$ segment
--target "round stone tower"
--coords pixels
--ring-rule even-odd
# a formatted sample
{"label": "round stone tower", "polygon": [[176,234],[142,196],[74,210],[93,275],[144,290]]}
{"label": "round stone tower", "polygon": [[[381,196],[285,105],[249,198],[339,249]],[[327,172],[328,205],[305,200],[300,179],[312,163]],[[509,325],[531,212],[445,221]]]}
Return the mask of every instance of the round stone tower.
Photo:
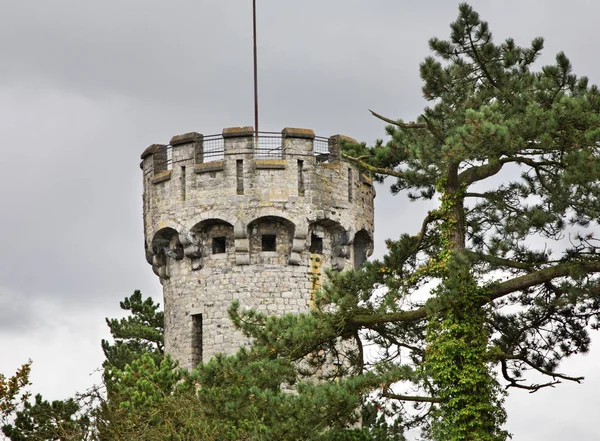
{"label": "round stone tower", "polygon": [[163,286],[165,318],[165,350],[188,369],[220,352],[231,354],[248,342],[232,325],[227,314],[228,308],[235,299],[245,308],[253,308],[275,314],[310,311],[315,291],[321,286],[325,268],[340,270],[359,267],[372,251],[374,189],[370,177],[340,159],[340,140],[355,141],[340,135],[324,138],[315,136],[313,130],[288,128],[279,133],[254,133],[252,127],[225,128],[220,135],[205,136],[195,132],[173,137],[169,145],[153,144],[143,152],[141,165],[144,181],[143,207],[146,257]]}

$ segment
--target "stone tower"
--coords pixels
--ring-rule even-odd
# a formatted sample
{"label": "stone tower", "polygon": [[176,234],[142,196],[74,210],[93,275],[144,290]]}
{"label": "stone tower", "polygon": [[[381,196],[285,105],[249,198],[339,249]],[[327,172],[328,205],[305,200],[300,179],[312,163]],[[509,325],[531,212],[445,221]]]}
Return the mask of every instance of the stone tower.
{"label": "stone tower", "polygon": [[340,158],[340,141],[346,137],[338,135],[329,138],[315,137],[313,130],[288,128],[279,133],[254,133],[252,127],[225,128],[220,135],[204,136],[196,132],[172,137],[169,145],[153,144],[141,155],[144,184],[143,204],[146,257],[163,286],[165,318],[165,349],[187,369],[219,352],[231,354],[248,341],[231,324],[226,311],[234,299],[243,306],[275,314],[310,311],[315,291],[321,286],[325,268],[339,269],[360,267],[372,250],[374,189],[370,178]]}

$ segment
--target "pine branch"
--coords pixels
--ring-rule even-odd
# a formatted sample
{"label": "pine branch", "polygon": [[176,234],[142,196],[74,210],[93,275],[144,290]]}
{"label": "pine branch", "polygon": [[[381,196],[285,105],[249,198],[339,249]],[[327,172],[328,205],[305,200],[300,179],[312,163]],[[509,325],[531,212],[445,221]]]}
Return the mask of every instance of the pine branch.
{"label": "pine branch", "polygon": [[473,252],[466,249],[466,253],[471,257],[480,260],[484,261],[498,267],[505,267],[524,270],[527,271],[531,271],[535,268],[534,264],[526,263],[484,254]]}
{"label": "pine branch", "polygon": [[486,79],[490,81],[491,85],[504,95],[503,91],[498,85],[487,69],[486,65],[480,58],[471,36],[471,34],[469,31],[469,39],[470,45],[473,55],[473,57],[481,69],[484,74]]}
{"label": "pine branch", "polygon": [[548,383],[528,385],[520,384],[519,381],[524,381],[513,378],[509,375],[506,360],[501,360],[501,370],[503,377],[510,383],[506,388],[513,387],[528,390],[532,393],[536,392],[541,389],[547,387],[552,387],[557,384],[560,384],[560,381],[556,380]]}
{"label": "pine branch", "polygon": [[394,399],[402,401],[420,402],[435,403],[440,403],[441,399],[435,397],[415,396],[403,395],[395,394],[387,392],[382,392],[382,397]]}
{"label": "pine branch", "polygon": [[481,166],[475,166],[463,171],[459,175],[459,179],[462,184],[469,185],[473,183],[490,177],[496,174],[501,170],[503,165],[509,163],[516,163],[528,165],[537,171],[539,167],[548,166],[556,167],[561,165],[554,161],[534,161],[533,159],[519,156],[513,156],[500,159]]}
{"label": "pine branch", "polygon": [[414,252],[420,251],[419,250],[419,249],[424,239],[426,232],[427,232],[427,228],[430,223],[435,220],[429,213],[423,220],[421,229],[417,236],[417,241],[414,247],[413,248]]}
{"label": "pine branch", "polygon": [[428,125],[425,123],[404,123],[390,119],[379,114],[369,109],[369,111],[372,115],[381,120],[388,123],[399,127],[403,129],[419,129],[428,128]]}
{"label": "pine branch", "polygon": [[[572,276],[577,274],[588,273],[595,273],[600,272],[600,262],[579,262],[575,263],[566,263],[543,269],[518,277],[496,285],[490,288],[490,296],[481,303],[487,303],[514,292],[524,290],[560,277]],[[377,314],[356,314],[346,320],[348,324],[354,326],[360,326],[372,328],[376,325],[384,323],[407,322],[414,322],[426,319],[433,309],[429,306],[407,311],[400,311],[391,313]]]}
{"label": "pine branch", "polygon": [[559,277],[571,276],[584,273],[595,273],[600,272],[600,262],[577,262],[560,264],[555,266],[542,269],[501,283],[490,288],[492,293],[488,300],[491,301],[511,293],[524,290],[529,288],[552,280]]}
{"label": "pine branch", "polygon": [[375,167],[363,161],[364,160],[360,159],[365,157],[363,156],[356,158],[350,156],[346,154],[342,153],[342,157],[350,162],[355,164],[364,169],[376,174],[380,174],[389,176],[393,176],[399,178],[404,178],[405,174],[400,171],[396,171],[392,169],[386,168]]}
{"label": "pine branch", "polygon": [[[528,390],[532,393],[542,388],[556,385],[561,383],[559,379],[575,382],[579,384],[584,380],[584,377],[574,377],[544,369],[536,365],[523,356],[517,355],[512,356],[508,354],[503,353],[500,357],[501,367],[503,377],[510,383],[507,387],[514,387]],[[523,381],[511,377],[508,372],[508,361],[520,361],[542,374],[553,378],[555,380],[547,383],[528,385],[519,384],[518,381]]]}
{"label": "pine branch", "polygon": [[387,340],[400,348],[404,348],[408,349],[413,352],[414,352],[420,356],[424,356],[424,349],[413,345],[411,345],[405,342],[401,342],[390,333],[386,331],[384,326],[374,326],[369,329],[371,329],[379,334],[383,338]]}
{"label": "pine branch", "polygon": [[426,123],[405,123],[393,120],[389,118],[383,116],[369,109],[369,111],[372,115],[381,120],[390,124],[394,125],[403,129],[427,129],[433,135],[442,143],[444,143],[444,137],[436,127],[423,115],[422,116]]}
{"label": "pine branch", "polygon": [[442,134],[430,121],[425,115],[421,115],[422,117],[426,122],[428,130],[437,138],[440,143],[444,144],[445,140],[444,136]]}
{"label": "pine branch", "polygon": [[379,324],[401,322],[415,322],[427,318],[428,313],[426,307],[422,307],[417,309],[409,311],[400,311],[392,313],[376,314],[357,314],[347,319],[347,323],[356,326],[363,326],[369,328]]}
{"label": "pine branch", "polygon": [[498,160],[481,166],[475,166],[461,172],[458,176],[459,182],[464,185],[469,185],[473,183],[487,178],[492,176],[496,174],[501,170],[503,165],[509,161]]}
{"label": "pine branch", "polygon": [[546,370],[540,367],[535,365],[531,362],[525,358],[519,357],[518,360],[522,361],[535,370],[545,375],[569,381],[575,382],[579,384],[584,380],[584,377],[572,377],[565,374],[562,374]]}

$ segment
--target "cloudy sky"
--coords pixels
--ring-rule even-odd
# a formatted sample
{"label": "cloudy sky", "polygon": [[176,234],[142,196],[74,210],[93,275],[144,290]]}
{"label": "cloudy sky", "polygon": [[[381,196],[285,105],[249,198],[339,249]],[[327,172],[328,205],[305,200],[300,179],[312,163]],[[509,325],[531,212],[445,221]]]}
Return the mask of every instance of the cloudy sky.
{"label": "cloudy sky", "polygon": [[[142,179],[138,165],[140,152],[151,143],[166,143],[173,135],[186,132],[219,133],[223,127],[252,125],[251,0],[239,0],[13,1],[3,0],[0,16],[0,132],[3,145],[0,152],[0,372],[9,374],[29,358],[33,359],[33,389],[51,398],[64,398],[98,380],[92,373],[101,363],[100,339],[108,334],[103,318],[119,315],[118,301],[136,289],[161,300],[161,287],[144,258],[141,207]],[[312,128],[321,136],[343,133],[370,143],[384,134],[384,125],[367,114],[369,107],[392,118],[414,119],[423,107],[418,74],[419,63],[428,53],[427,41],[431,36],[447,37],[449,24],[457,15],[457,2],[442,0],[415,2],[399,0],[306,0],[302,1],[258,0],[261,130],[278,131],[287,126]],[[592,0],[540,0],[472,1],[498,39],[512,37],[523,46],[539,35],[546,37],[544,60],[549,62],[557,51],[565,50],[577,72],[600,84],[600,60],[597,56],[599,2]],[[594,420],[600,403],[600,338],[598,334],[590,355],[569,361],[564,370],[587,377],[583,385],[564,385],[532,395],[522,391],[511,392],[508,402],[508,428],[517,440],[599,439],[600,429]],[[411,204],[380,186],[376,203],[376,254],[381,255],[383,239],[416,230],[427,207]]]}

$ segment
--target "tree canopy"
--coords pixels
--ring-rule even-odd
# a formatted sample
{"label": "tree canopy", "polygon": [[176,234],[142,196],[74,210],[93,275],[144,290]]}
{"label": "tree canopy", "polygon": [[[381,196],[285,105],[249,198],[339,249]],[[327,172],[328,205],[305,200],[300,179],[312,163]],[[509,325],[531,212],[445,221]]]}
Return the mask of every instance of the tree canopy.
{"label": "tree canopy", "polygon": [[[377,371],[383,380],[374,388],[384,404],[395,403],[402,410],[411,401],[424,411],[416,416],[410,409],[403,418],[424,424],[426,435],[435,440],[504,440],[508,436],[503,427],[506,415],[502,405],[506,386],[534,391],[565,381],[581,381],[580,376],[560,372],[560,363],[567,357],[590,350],[590,330],[597,328],[600,308],[598,220],[600,212],[600,94],[586,77],[576,77],[565,53],[557,53],[554,64],[538,67],[537,61],[543,48],[543,38],[535,38],[528,47],[518,46],[511,38],[496,44],[487,23],[468,4],[460,4],[458,19],[451,24],[450,39],[431,38],[429,45],[432,53],[420,66],[424,97],[431,103],[411,123],[372,113],[387,123],[388,140],[373,145],[345,145],[344,157],[380,180],[391,176],[393,193],[406,193],[413,201],[438,201],[423,220],[421,230],[387,242],[387,254],[379,261],[368,262],[359,272],[331,273],[314,312],[307,316],[279,319],[239,310],[235,305],[231,312],[235,322],[279,355],[295,358],[334,346],[338,338],[354,339],[353,376]],[[363,347],[375,345],[378,349],[364,353]]]}

